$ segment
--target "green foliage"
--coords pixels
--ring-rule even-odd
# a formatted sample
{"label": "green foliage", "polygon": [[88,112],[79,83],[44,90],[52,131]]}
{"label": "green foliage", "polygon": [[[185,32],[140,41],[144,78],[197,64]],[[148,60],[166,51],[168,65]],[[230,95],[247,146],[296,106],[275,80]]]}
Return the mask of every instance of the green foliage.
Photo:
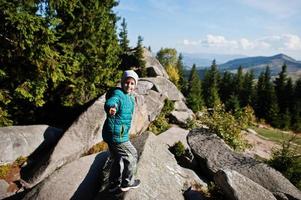
{"label": "green foliage", "polygon": [[93,154],[104,151],[108,149],[108,147],[107,143],[106,143],[103,141],[100,142],[92,146],[84,155],[84,156]]}
{"label": "green foliage", "polygon": [[202,92],[202,84],[200,79],[196,70],[196,66],[194,64],[193,66],[190,75],[189,81],[189,85],[187,93],[187,99],[188,107],[192,109],[192,111],[196,112],[200,110],[203,106],[204,102],[203,103]]}
{"label": "green foliage", "polygon": [[155,120],[149,125],[148,130],[152,132],[157,135],[169,129],[170,128],[169,119],[168,121],[168,116],[170,113],[174,108],[174,102],[170,100],[166,99],[164,103],[164,107],[162,108],[161,112]]}
{"label": "green foliage", "polygon": [[47,115],[51,115],[50,111],[60,107],[74,107],[86,104],[105,92],[108,88],[114,85],[121,76],[118,70],[120,50],[118,43],[115,26],[117,18],[111,9],[118,4],[115,0],[106,0],[101,3],[90,0],[86,1],[72,1],[68,3],[64,0],[52,1],[14,1],[2,0],[0,4],[0,44],[0,86],[0,125],[10,125],[12,121],[16,124],[34,123],[43,122],[40,118]]}
{"label": "green foliage", "polygon": [[272,167],[279,171],[294,184],[297,188],[301,189],[301,159],[300,152],[297,152],[293,147],[291,142],[294,141],[295,137],[290,138],[292,139],[287,140],[282,143],[282,148],[277,150],[273,151],[272,157],[268,162]]}
{"label": "green foliage", "polygon": [[220,137],[230,146],[234,149],[237,150],[242,150],[246,147],[247,143],[246,142],[243,138],[241,134],[241,130],[244,128],[242,124],[240,124],[240,122],[236,120],[235,116],[230,113],[226,111],[223,105],[216,105],[210,114],[207,110],[203,110],[203,115],[201,115],[199,120],[204,124],[206,125],[212,130]]}
{"label": "green foliage", "polygon": [[179,157],[184,156],[186,152],[185,147],[181,141],[179,141],[175,143],[171,148],[171,150],[175,156]]}
{"label": "green foliage", "polygon": [[144,60],[143,53],[144,52],[142,43],[143,39],[141,36],[138,36],[138,40],[136,49],[135,53],[135,57],[136,57],[138,63],[137,63],[140,73],[140,77],[145,77],[147,75],[146,66],[146,61]]}
{"label": "green foliage", "polygon": [[192,129],[197,127],[197,121],[195,119],[191,119],[189,117],[186,121],[185,126],[184,128],[189,130],[193,130]]}
{"label": "green foliage", "polygon": [[20,167],[19,168],[27,161],[27,157],[23,157],[21,156],[17,158],[13,163],[9,164],[5,164],[0,166],[0,179],[6,179],[7,176],[12,169],[12,168],[16,167]]}
{"label": "green foliage", "polygon": [[184,77],[184,68],[183,57],[181,53],[180,53],[177,60],[177,64],[176,67],[178,71],[179,79],[178,83],[178,87],[182,93],[185,93],[187,91],[188,83],[186,79]]}
{"label": "green foliage", "polygon": [[221,103],[218,91],[219,89],[218,87],[220,79],[220,74],[217,68],[217,66],[215,60],[213,60],[212,64],[209,70],[205,72],[205,77],[203,81],[203,96],[206,97],[205,100],[206,106],[209,108],[213,108]]}
{"label": "green foliage", "polygon": [[156,57],[160,63],[161,63],[163,67],[167,67],[168,65],[175,66],[177,65],[177,53],[176,49],[172,48],[161,48],[157,53]]}
{"label": "green foliage", "polygon": [[129,47],[128,33],[127,29],[127,25],[124,17],[121,24],[121,28],[119,34],[119,40],[120,46],[123,52],[124,53],[128,52],[130,48]]}
{"label": "green foliage", "polygon": [[179,87],[179,82],[180,78],[179,71],[178,69],[170,65],[169,65],[165,68],[171,82],[178,87]]}

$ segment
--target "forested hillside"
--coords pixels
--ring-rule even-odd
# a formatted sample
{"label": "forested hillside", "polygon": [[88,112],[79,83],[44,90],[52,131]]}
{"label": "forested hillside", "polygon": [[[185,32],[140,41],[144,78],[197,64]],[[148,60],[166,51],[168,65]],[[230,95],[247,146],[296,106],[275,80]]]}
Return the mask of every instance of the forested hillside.
{"label": "forested hillside", "polygon": [[[133,51],[129,48],[128,43],[126,25],[124,21],[118,37],[116,24],[119,18],[113,11],[113,7],[117,6],[118,2],[114,0],[96,1],[89,0],[85,1],[46,0],[31,1],[5,0],[0,2],[0,106],[0,125],[5,126],[9,125],[46,123],[58,127],[66,127],[96,98],[102,94],[119,80],[121,72],[120,64],[123,63],[122,69],[136,65],[144,66],[134,58],[141,56],[142,38],[138,41],[138,47]],[[131,63],[127,65],[122,60],[129,60],[128,52],[131,52]]]}

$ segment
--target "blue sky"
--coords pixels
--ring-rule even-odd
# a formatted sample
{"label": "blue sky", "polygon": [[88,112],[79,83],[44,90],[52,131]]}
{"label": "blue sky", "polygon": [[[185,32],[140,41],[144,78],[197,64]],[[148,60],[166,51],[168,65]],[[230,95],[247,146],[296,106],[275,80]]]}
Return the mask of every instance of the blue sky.
{"label": "blue sky", "polygon": [[151,46],[153,52],[157,52],[162,47],[176,48],[178,52],[191,53],[237,54],[252,56],[269,56],[280,53],[284,53],[298,60],[301,60],[301,0],[198,0],[120,0],[119,5],[114,9],[118,16],[126,19],[129,37],[132,46],[136,45],[138,34],[143,37],[145,46]]}

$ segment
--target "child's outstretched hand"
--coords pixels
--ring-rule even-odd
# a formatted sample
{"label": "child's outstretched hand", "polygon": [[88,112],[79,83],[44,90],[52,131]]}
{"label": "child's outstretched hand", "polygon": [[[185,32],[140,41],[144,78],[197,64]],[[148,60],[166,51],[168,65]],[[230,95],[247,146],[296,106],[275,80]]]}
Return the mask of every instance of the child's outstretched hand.
{"label": "child's outstretched hand", "polygon": [[111,107],[109,110],[109,114],[112,116],[116,114],[116,108],[115,107]]}

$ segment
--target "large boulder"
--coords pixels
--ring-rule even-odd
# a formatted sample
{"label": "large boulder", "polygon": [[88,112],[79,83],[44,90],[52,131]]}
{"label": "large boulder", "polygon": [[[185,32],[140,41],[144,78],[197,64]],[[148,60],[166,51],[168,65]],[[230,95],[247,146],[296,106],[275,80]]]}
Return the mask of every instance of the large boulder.
{"label": "large boulder", "polygon": [[143,53],[144,59],[146,62],[146,67],[145,65],[147,72],[147,76],[150,77],[155,77],[160,76],[164,77],[168,79],[169,77],[164,68],[157,59],[153,56],[151,52],[144,48],[144,52]]}
{"label": "large boulder", "polygon": [[250,179],[244,176],[233,170],[219,170],[214,176],[214,180],[217,185],[223,192],[227,198],[227,199],[232,200],[276,200],[276,199],[272,193],[263,187],[258,184],[254,182]]}
{"label": "large boulder", "polygon": [[143,78],[140,80],[148,81],[154,84],[154,88],[152,89],[163,95],[166,95],[169,100],[176,101],[185,101],[185,97],[183,95],[171,81],[163,77],[159,77],[161,76],[154,78]]}
{"label": "large boulder", "polygon": [[191,120],[195,118],[195,116],[191,109],[189,109],[186,105],[184,101],[177,101],[176,100],[174,109],[170,114],[170,119],[172,123],[178,124],[183,127],[185,127],[187,123],[187,120]]}
{"label": "large boulder", "polygon": [[183,168],[178,165],[173,155],[169,151],[166,145],[159,139],[151,133],[149,133],[149,136],[146,141],[138,164],[137,176],[136,177],[141,180],[141,185],[138,189],[132,190],[126,193],[124,198],[125,200],[148,199],[172,199],[174,200],[179,199],[184,200],[183,192],[188,189],[192,185],[196,183],[200,185],[204,184],[194,172],[188,169]]}
{"label": "large boulder", "polygon": [[35,149],[45,141],[50,143],[54,143],[62,136],[63,130],[59,129],[45,125],[33,125],[29,126],[20,126],[0,127],[0,153],[1,151],[0,160],[0,164],[9,163],[15,161],[18,157],[23,156],[27,156],[31,154]]}
{"label": "large boulder", "polygon": [[30,188],[37,184],[47,177],[57,169],[68,163],[77,159],[82,156],[82,154],[88,150],[92,145],[94,143],[95,137],[100,135],[99,132],[101,131],[103,123],[105,119],[105,112],[103,108],[104,107],[105,97],[103,96],[96,100],[92,106],[91,106],[82,114],[79,117],[69,128],[58,142],[54,148],[49,151],[45,152],[45,150],[36,149],[36,152],[34,152],[34,157],[29,157],[29,164],[21,169],[21,174],[22,182],[25,187]]}
{"label": "large boulder", "polygon": [[50,176],[31,190],[30,192],[25,195],[24,200],[38,199],[41,200],[52,200],[79,199],[92,200],[96,195],[101,184],[100,180],[100,176],[101,170],[108,156],[108,152],[102,152],[104,153],[95,154],[83,157],[75,161],[68,164],[57,170]]}
{"label": "large boulder", "polygon": [[270,167],[269,166],[254,159],[233,151],[230,147],[225,144],[225,142],[216,135],[207,129],[203,128],[199,128],[191,130],[187,137],[188,143],[191,149],[195,156],[198,160],[200,165],[207,169],[209,174],[214,175],[218,170],[227,169],[236,171],[243,175],[272,192],[277,198],[282,199],[286,199],[279,196],[286,196],[287,199],[301,199],[301,192],[287,179],[279,172]]}
{"label": "large boulder", "polygon": [[185,148],[189,148],[188,144],[186,139],[189,132],[190,131],[179,127],[175,125],[174,125],[166,131],[162,133],[157,136],[157,139],[164,144],[166,144],[166,148],[167,147],[173,146],[176,142],[180,141],[184,146]]}

